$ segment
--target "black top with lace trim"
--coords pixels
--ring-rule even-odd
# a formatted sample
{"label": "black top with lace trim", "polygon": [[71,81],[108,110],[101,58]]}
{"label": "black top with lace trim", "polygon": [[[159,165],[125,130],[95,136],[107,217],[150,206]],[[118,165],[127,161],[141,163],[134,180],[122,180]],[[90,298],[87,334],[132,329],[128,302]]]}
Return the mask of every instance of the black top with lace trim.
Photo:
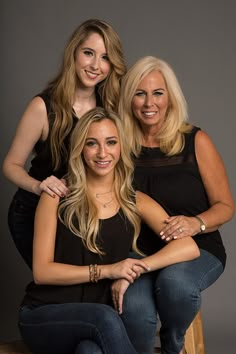
{"label": "black top with lace trim", "polygon": [[[209,202],[198,167],[195,152],[195,135],[201,128],[193,127],[192,131],[185,135],[185,146],[182,152],[177,155],[171,157],[167,156],[158,148],[151,148],[143,147],[140,156],[135,159],[135,172],[134,176],[136,189],[141,191],[149,195],[154,199],[158,201],[171,216],[180,214],[188,216],[193,216],[205,211],[209,208]],[[219,230],[213,232],[195,235],[194,239],[200,248],[206,250],[219,258],[224,267],[227,259]],[[154,234],[147,226],[143,224],[138,242],[138,246],[147,254],[151,254],[163,247],[165,243]]]}

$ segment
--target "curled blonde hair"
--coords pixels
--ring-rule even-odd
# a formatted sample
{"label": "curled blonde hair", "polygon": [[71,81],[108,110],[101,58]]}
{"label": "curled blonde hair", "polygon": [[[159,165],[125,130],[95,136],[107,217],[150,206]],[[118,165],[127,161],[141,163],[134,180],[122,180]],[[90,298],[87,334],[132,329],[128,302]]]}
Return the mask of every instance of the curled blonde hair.
{"label": "curled blonde hair", "polygon": [[86,179],[86,166],[83,157],[83,150],[90,125],[95,122],[99,122],[105,119],[111,120],[115,125],[117,129],[121,151],[121,155],[119,160],[115,167],[114,180],[114,192],[125,217],[132,225],[134,229],[133,250],[138,253],[142,254],[138,249],[136,244],[140,229],[140,219],[137,212],[135,200],[135,193],[132,186],[132,181],[133,165],[125,134],[123,128],[122,123],[118,115],[112,111],[108,111],[103,108],[98,107],[89,111],[80,119],[75,128],[71,138],[71,148],[67,181],[67,185],[70,191],[69,195],[61,201],[58,211],[60,220],[76,235],[81,238],[84,244],[91,252],[103,254],[103,252],[99,247],[96,242],[99,231],[99,224],[98,211],[89,192]]}
{"label": "curled blonde hair", "polygon": [[126,67],[121,42],[118,35],[111,25],[104,21],[96,19],[89,19],[81,24],[72,34],[65,49],[61,68],[56,78],[50,82],[46,90],[50,92],[52,96],[52,109],[54,118],[50,140],[54,169],[59,168],[62,162],[62,156],[67,157],[67,151],[64,142],[66,137],[71,131],[73,124],[73,112],[72,101],[75,95],[76,84],[77,78],[75,68],[75,58],[78,47],[82,45],[92,33],[97,33],[103,38],[109,61],[111,65],[111,69],[106,79],[97,84],[96,90],[101,100],[101,104],[107,109],[117,111],[117,104],[119,99],[121,78],[126,73]]}
{"label": "curled blonde hair", "polygon": [[156,137],[156,139],[160,146],[160,149],[166,154],[170,156],[181,152],[184,146],[184,133],[191,131],[191,126],[187,123],[188,117],[186,101],[176,76],[171,67],[164,61],[158,58],[151,56],[147,56],[140,59],[134,64],[130,68],[122,80],[121,91],[119,106],[119,113],[123,122],[126,133],[129,137],[128,141],[132,152],[133,152],[136,157],[140,153],[143,135],[142,130],[137,119],[134,115],[132,109],[132,101],[140,81],[149,74],[154,71],[160,72],[164,78],[168,93],[168,98],[169,102],[165,120]]}

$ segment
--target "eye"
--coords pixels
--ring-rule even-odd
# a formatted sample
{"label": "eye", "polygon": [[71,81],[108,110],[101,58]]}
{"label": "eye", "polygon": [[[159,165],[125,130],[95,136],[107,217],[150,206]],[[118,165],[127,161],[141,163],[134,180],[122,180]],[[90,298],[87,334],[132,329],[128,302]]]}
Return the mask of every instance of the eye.
{"label": "eye", "polygon": [[93,52],[89,50],[84,50],[83,53],[87,56],[93,56]]}
{"label": "eye", "polygon": [[140,97],[145,95],[147,94],[143,91],[137,91],[135,94],[135,96]]}
{"label": "eye", "polygon": [[88,140],[85,145],[89,147],[91,147],[95,145],[96,145],[96,141],[90,140]]}
{"label": "eye", "polygon": [[159,90],[157,90],[153,92],[154,97],[155,96],[159,96],[164,94],[164,92]]}
{"label": "eye", "polygon": [[108,61],[109,61],[109,58],[107,54],[104,54],[102,57],[103,60]]}
{"label": "eye", "polygon": [[113,139],[106,142],[108,143],[106,144],[111,145],[115,145],[119,142],[117,140]]}

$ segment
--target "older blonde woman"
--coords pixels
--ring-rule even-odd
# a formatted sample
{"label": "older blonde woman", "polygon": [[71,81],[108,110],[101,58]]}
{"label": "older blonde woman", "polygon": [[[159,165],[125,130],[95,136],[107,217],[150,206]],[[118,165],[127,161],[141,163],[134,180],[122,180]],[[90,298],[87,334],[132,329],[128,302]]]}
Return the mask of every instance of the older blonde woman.
{"label": "older blonde woman", "polygon": [[161,321],[160,339],[163,354],[179,354],[183,347],[185,332],[201,306],[201,292],[215,282],[224,270],[226,259],[225,250],[219,230],[220,226],[232,218],[234,211],[234,204],[223,162],[208,134],[188,122],[186,101],[175,74],[171,67],[164,61],[156,57],[148,56],[137,61],[128,71],[122,83],[119,112],[123,122],[125,132],[128,137],[127,142],[133,152],[135,167],[135,181],[136,187],[159,202],[172,217],[166,218],[166,223],[161,232],[161,238],[157,237],[147,226],[143,225],[138,243],[139,248],[146,254],[151,254],[161,249],[169,242],[176,239],[193,238],[200,248],[201,255],[198,259],[169,266],[157,272],[154,280],[149,282],[146,275],[131,285],[124,280],[113,285],[113,292],[122,299],[124,294],[123,318],[130,336],[135,339],[136,348],[141,347],[147,353],[153,353],[152,345],[155,337],[156,317],[155,306]]}

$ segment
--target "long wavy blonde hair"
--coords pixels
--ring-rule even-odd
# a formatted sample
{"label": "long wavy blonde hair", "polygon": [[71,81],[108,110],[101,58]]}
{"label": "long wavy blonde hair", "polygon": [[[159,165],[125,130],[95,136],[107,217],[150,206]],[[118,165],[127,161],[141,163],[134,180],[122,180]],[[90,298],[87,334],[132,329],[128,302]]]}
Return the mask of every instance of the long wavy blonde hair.
{"label": "long wavy blonde hair", "polygon": [[141,149],[143,133],[140,125],[132,110],[132,101],[138,86],[142,79],[150,73],[154,71],[159,71],[164,78],[168,93],[168,107],[164,123],[156,136],[156,140],[164,153],[170,156],[181,152],[184,146],[184,133],[190,132],[192,127],[188,122],[187,104],[176,76],[171,67],[164,61],[158,58],[151,56],[147,56],[140,59],[134,64],[130,68],[127,72],[122,81],[119,108],[119,114],[123,122],[125,131],[128,137],[129,137],[128,142],[131,150],[135,156],[139,155]]}
{"label": "long wavy blonde hair", "polygon": [[105,119],[111,120],[115,125],[117,129],[120,144],[121,152],[120,158],[115,167],[114,180],[114,192],[119,205],[122,210],[125,217],[132,225],[134,230],[133,249],[137,253],[142,254],[138,249],[136,243],[140,229],[140,219],[136,208],[135,197],[135,193],[132,187],[132,182],[133,164],[131,159],[126,137],[124,131],[121,120],[117,114],[111,111],[108,111],[103,108],[98,107],[89,111],[81,118],[76,126],[71,138],[71,146],[67,184],[70,191],[69,195],[61,201],[58,211],[60,220],[76,235],[82,239],[85,246],[94,253],[103,254],[103,251],[99,247],[96,242],[99,231],[99,221],[97,208],[89,192],[86,180],[86,165],[83,158],[83,150],[90,125],[95,122],[99,122]]}
{"label": "long wavy blonde hair", "polygon": [[103,38],[109,61],[111,65],[111,69],[106,79],[99,83],[95,89],[101,100],[101,104],[107,109],[117,111],[117,104],[119,99],[121,78],[126,73],[126,67],[121,42],[119,37],[115,30],[107,22],[96,19],[89,19],[81,24],[72,34],[65,49],[61,68],[57,76],[48,85],[47,89],[51,94],[52,100],[51,102],[54,119],[50,140],[54,169],[57,169],[61,164],[62,156],[67,156],[67,151],[64,142],[65,138],[71,131],[73,124],[73,99],[75,95],[76,84],[77,78],[75,68],[75,58],[78,47],[82,45],[92,33],[97,33]]}

